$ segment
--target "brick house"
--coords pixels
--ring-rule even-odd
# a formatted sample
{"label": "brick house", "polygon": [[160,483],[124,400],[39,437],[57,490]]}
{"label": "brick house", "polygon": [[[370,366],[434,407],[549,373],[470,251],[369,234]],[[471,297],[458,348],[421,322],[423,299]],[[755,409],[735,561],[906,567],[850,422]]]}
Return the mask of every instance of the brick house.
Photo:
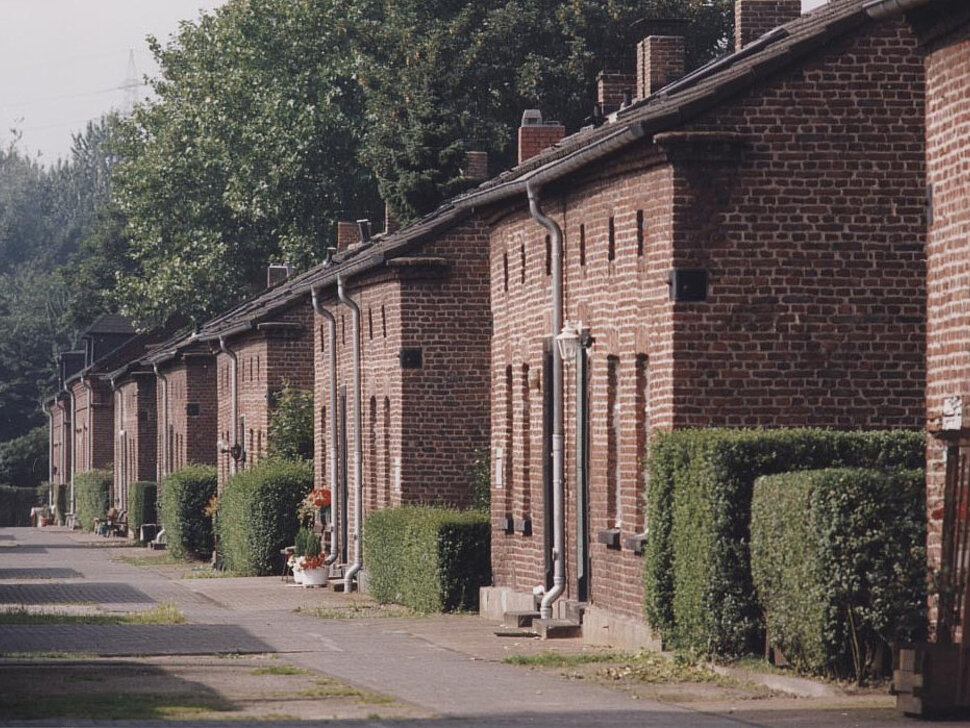
{"label": "brick house", "polygon": [[[935,645],[903,652],[901,673],[895,680],[901,710],[919,714],[937,709],[970,708],[970,677],[959,667],[968,659],[965,636],[970,628],[970,609],[966,608],[970,585],[970,522],[966,517],[970,496],[970,422],[965,411],[970,399],[970,171],[967,166],[970,150],[970,8],[963,0],[908,0],[901,2],[874,0],[866,5],[873,18],[897,18],[904,11],[918,38],[924,58],[926,81],[926,197],[929,210],[927,241],[927,351],[926,426],[930,434],[927,450],[928,565],[940,589],[930,596],[930,636]],[[919,673],[917,683],[910,682],[913,671]]]}
{"label": "brick house", "polygon": [[[644,457],[652,430],[714,426],[753,427],[921,428],[924,408],[925,182],[923,155],[923,73],[915,39],[905,22],[870,19],[861,0],[839,0],[800,18],[799,0],[738,0],[736,51],[685,76],[681,38],[651,34],[637,48],[637,98],[617,97],[616,73],[601,76],[601,104],[612,114],[536,155],[535,150],[562,136],[563,129],[528,113],[520,130],[520,165],[454,203],[490,218],[492,338],[492,555],[494,587],[483,592],[483,613],[496,618],[509,609],[533,609],[533,588],[545,589],[545,616],[575,617],[571,605],[586,604],[584,635],[596,641],[644,644],[651,638],[642,621],[642,547],[644,531]],[[549,302],[561,290],[560,306]]]}

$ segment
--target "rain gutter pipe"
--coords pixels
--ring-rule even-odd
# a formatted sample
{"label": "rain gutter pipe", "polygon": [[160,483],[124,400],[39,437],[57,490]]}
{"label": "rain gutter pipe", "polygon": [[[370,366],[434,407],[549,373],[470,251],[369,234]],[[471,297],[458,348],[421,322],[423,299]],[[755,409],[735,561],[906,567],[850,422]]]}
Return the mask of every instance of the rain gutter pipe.
{"label": "rain gutter pipe", "polygon": [[162,407],[161,427],[162,433],[161,441],[162,451],[162,456],[159,460],[160,462],[158,478],[160,483],[168,474],[168,469],[169,465],[168,460],[169,445],[168,440],[168,426],[169,416],[168,405],[169,397],[167,376],[161,373],[158,361],[153,364],[153,369],[157,379],[161,383]]}
{"label": "rain gutter pipe", "polygon": [[67,390],[71,401],[71,407],[69,429],[70,439],[70,512],[72,516],[76,513],[75,484],[75,473],[77,468],[76,447],[76,397],[72,387],[69,386]]}
{"label": "rain gutter pipe", "polygon": [[552,280],[551,303],[552,325],[552,397],[553,401],[552,434],[552,493],[553,539],[552,553],[553,565],[553,587],[542,596],[539,618],[548,619],[552,617],[552,604],[564,593],[565,586],[564,450],[563,417],[563,362],[556,339],[563,327],[563,271],[562,258],[563,238],[562,231],[558,224],[541,211],[539,200],[539,188],[529,181],[526,186],[530,213],[534,220],[548,230],[551,236],[551,264]]}
{"label": "rain gutter pipe", "polygon": [[[230,398],[231,434],[232,448],[236,448],[238,444],[238,377],[238,358],[235,352],[231,351],[226,345],[226,335],[218,337],[220,351],[228,356],[232,363],[230,371],[230,386],[231,394]],[[230,454],[230,469],[232,473],[238,472],[238,460]]]}
{"label": "rain gutter pipe", "polygon": [[93,422],[94,394],[93,387],[90,382],[86,377],[82,376],[80,381],[87,391],[87,426],[86,449],[86,466],[88,470],[93,470]]}
{"label": "rain gutter pipe", "polygon": [[343,277],[338,275],[337,288],[339,301],[351,309],[352,318],[353,356],[354,424],[355,441],[354,446],[354,483],[355,487],[354,520],[354,562],[345,574],[344,583],[345,593],[349,593],[353,586],[353,580],[362,567],[362,500],[363,496],[362,467],[361,361],[360,308],[353,300],[346,295]]}
{"label": "rain gutter pipe", "polygon": [[[54,433],[53,414],[50,408],[44,407],[49,423],[49,442],[48,453],[49,469],[48,483],[54,484],[54,464],[53,460],[54,448]],[[48,506],[52,508],[55,504],[53,494],[53,488],[49,488]]]}
{"label": "rain gutter pipe", "polygon": [[328,380],[330,436],[328,442],[329,451],[328,458],[330,469],[330,483],[332,500],[333,528],[330,553],[324,562],[329,565],[337,561],[339,553],[338,538],[340,531],[338,520],[340,513],[340,495],[338,491],[337,461],[338,457],[336,435],[337,437],[337,393],[336,320],[332,313],[323,306],[319,299],[319,288],[311,288],[312,304],[315,312],[326,320],[328,324]]}

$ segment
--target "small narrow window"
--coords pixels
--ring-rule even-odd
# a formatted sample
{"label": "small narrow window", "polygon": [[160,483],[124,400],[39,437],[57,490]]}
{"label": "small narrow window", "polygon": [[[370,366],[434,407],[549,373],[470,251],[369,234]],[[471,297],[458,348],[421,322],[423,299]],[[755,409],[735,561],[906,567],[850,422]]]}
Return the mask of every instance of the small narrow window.
{"label": "small narrow window", "polygon": [[636,214],[636,249],[638,257],[642,257],[644,253],[644,217],[643,210],[638,210]]}
{"label": "small narrow window", "polygon": [[346,328],[345,323],[345,319],[344,315],[341,315],[341,345],[345,345],[345,332]]}
{"label": "small narrow window", "polygon": [[511,365],[506,367],[505,378],[505,393],[506,397],[505,406],[505,471],[504,475],[505,487],[505,512],[511,516],[514,506],[513,492],[514,488],[513,449],[514,431],[514,392],[513,369]]}
{"label": "small narrow window", "polygon": [[531,408],[529,379],[530,375],[530,368],[528,364],[523,364],[521,370],[522,379],[521,384],[521,432],[522,472],[521,476],[522,488],[522,512],[524,518],[529,518],[531,511],[531,459],[532,455],[531,448]]}
{"label": "small narrow window", "polygon": [[634,501],[636,505],[634,517],[637,530],[641,532],[644,524],[644,504],[643,495],[646,491],[648,475],[646,465],[649,443],[650,414],[648,358],[644,353],[636,356],[635,372],[636,386],[635,401],[636,449],[637,477],[635,483]]}
{"label": "small narrow window", "polygon": [[579,230],[579,254],[580,266],[583,267],[586,265],[586,240],[585,225],[581,223]]}
{"label": "small narrow window", "polygon": [[608,221],[608,261],[614,261],[616,257],[615,225],[615,218],[611,216]]}
{"label": "small narrow window", "polygon": [[256,358],[256,380],[259,381],[260,379],[260,358],[258,355]]}
{"label": "small narrow window", "polygon": [[381,307],[381,316],[382,334],[383,338],[387,338],[387,331],[386,314],[385,307],[383,304]]}
{"label": "small narrow window", "polygon": [[508,254],[506,251],[503,255],[503,289],[506,293],[509,288],[509,269]]}
{"label": "small narrow window", "polygon": [[545,272],[546,276],[551,276],[552,268],[552,249],[551,236],[547,235],[545,237]]}
{"label": "small narrow window", "polygon": [[524,243],[520,245],[520,258],[521,262],[520,271],[520,283],[525,285],[526,277],[526,252]]}
{"label": "small narrow window", "polygon": [[324,352],[325,350],[324,328],[322,324],[317,328],[319,328],[319,332],[320,352]]}
{"label": "small narrow window", "polygon": [[373,320],[372,309],[368,307],[368,316],[369,338],[372,340],[374,336],[373,325]]}
{"label": "small narrow window", "polygon": [[616,528],[620,522],[619,503],[619,412],[618,389],[618,371],[619,359],[610,355],[607,359],[607,397],[606,408],[607,420],[606,424],[607,444],[606,460],[607,510],[607,528]]}

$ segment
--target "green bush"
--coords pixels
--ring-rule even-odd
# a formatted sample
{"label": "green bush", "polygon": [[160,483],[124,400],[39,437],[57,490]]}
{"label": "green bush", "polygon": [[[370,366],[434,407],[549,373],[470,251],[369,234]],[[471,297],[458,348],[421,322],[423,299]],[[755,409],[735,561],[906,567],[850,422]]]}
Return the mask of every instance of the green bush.
{"label": "green bush", "polygon": [[13,484],[18,487],[35,487],[41,484],[48,475],[49,461],[49,426],[42,425],[19,437],[0,443],[0,482]]}
{"label": "green bush", "polygon": [[294,544],[298,528],[297,507],[313,487],[313,466],[307,462],[269,458],[262,460],[254,468],[234,474],[225,484],[220,500],[217,523],[221,557],[226,568],[242,575],[263,575],[280,572],[282,565],[281,549]]}
{"label": "green bush", "polygon": [[275,399],[275,404],[270,416],[268,431],[268,454],[273,457],[295,460],[312,461],[314,452],[313,399],[312,392],[303,391],[286,383]]}
{"label": "green bush", "polygon": [[110,496],[113,479],[112,471],[96,469],[76,474],[74,482],[75,504],[77,523],[83,530],[93,531],[95,519],[104,519],[110,506]]}
{"label": "green bush", "polygon": [[652,442],[649,456],[648,517],[649,531],[645,562],[645,606],[648,619],[670,646],[713,655],[734,656],[755,651],[763,638],[763,623],[753,593],[748,550],[751,494],[754,481],[759,475],[834,467],[917,468],[923,465],[924,443],[922,434],[915,432],[845,432],[815,429],[754,430],[705,429],[662,432]]}
{"label": "green bush", "polygon": [[305,527],[300,527],[296,533],[294,543],[294,555],[298,557],[305,556],[311,557],[321,554],[321,546],[320,537],[309,528]]}
{"label": "green bush", "polygon": [[829,469],[761,477],[755,482],[751,508],[751,568],[757,594],[765,616],[769,642],[798,668],[837,677],[853,677],[861,681],[888,667],[889,648],[893,643],[925,638],[926,615],[926,536],[924,474],[922,470],[889,472],[860,469]]}
{"label": "green bush", "polygon": [[160,513],[168,550],[178,559],[189,555],[203,558],[210,558],[213,548],[212,520],[203,512],[210,498],[216,494],[217,484],[217,472],[214,466],[192,464],[168,475],[161,483],[161,494],[159,499]]}
{"label": "green bush", "polygon": [[364,567],[367,571],[369,592],[380,602],[397,602],[421,612],[433,612],[477,609],[479,588],[490,583],[490,524],[488,515],[477,510],[463,511],[428,506],[410,506],[380,510],[368,516],[364,528]]}
{"label": "green bush", "polygon": [[149,523],[158,523],[157,506],[157,486],[155,482],[137,481],[129,485],[128,500],[128,521],[130,529],[138,536],[142,525]]}
{"label": "green bush", "polygon": [[43,505],[47,501],[39,493],[37,489],[32,487],[18,487],[6,485],[0,485],[0,526],[30,526],[30,510],[34,507]]}

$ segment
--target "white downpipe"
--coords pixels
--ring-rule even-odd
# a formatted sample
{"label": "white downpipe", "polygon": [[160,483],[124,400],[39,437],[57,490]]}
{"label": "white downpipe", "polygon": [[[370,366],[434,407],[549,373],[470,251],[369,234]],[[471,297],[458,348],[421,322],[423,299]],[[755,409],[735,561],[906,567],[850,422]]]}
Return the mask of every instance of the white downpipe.
{"label": "white downpipe", "polygon": [[355,536],[354,541],[354,562],[345,574],[344,585],[345,593],[349,593],[353,586],[353,579],[362,567],[362,502],[363,494],[362,471],[362,421],[361,404],[362,400],[361,373],[360,307],[346,295],[342,276],[337,276],[338,299],[351,310],[352,317],[354,412],[354,431],[355,435],[354,452],[354,478],[355,484],[354,523]]}
{"label": "white downpipe", "polygon": [[77,436],[76,425],[76,416],[77,412],[76,401],[76,396],[72,387],[67,390],[71,401],[71,410],[70,423],[68,428],[70,433],[69,444],[70,442],[70,470],[69,474],[70,492],[70,514],[73,516],[76,512],[75,485],[75,473],[77,469],[77,453],[76,440]]}
{"label": "white downpipe", "polygon": [[[220,336],[219,341],[220,351],[228,356],[232,362],[232,366],[230,371],[231,407],[231,443],[233,448],[239,445],[238,438],[238,388],[237,384],[238,380],[238,358],[236,354],[227,348],[224,336]],[[231,455],[230,458],[230,472],[235,474],[238,470],[238,460]]]}
{"label": "white downpipe", "polygon": [[113,426],[114,431],[113,441],[114,465],[113,480],[115,484],[113,499],[113,504],[118,510],[122,510],[121,501],[121,491],[127,489],[125,468],[127,464],[124,450],[122,433],[124,429],[124,399],[113,378],[110,382],[114,399]]}
{"label": "white downpipe", "polygon": [[153,363],[153,369],[157,379],[162,385],[161,449],[161,458],[159,458],[158,471],[158,479],[160,483],[168,474],[169,465],[168,460],[169,445],[168,440],[168,423],[169,419],[168,402],[168,381],[167,376],[161,373],[158,363]]}
{"label": "white downpipe", "polygon": [[333,534],[332,533],[330,553],[326,560],[327,565],[335,563],[339,555],[338,537],[340,533],[339,523],[340,511],[340,496],[338,490],[337,461],[338,455],[337,438],[337,391],[336,320],[332,313],[324,307],[319,300],[319,289],[313,288],[310,293],[314,310],[317,314],[326,319],[328,324],[328,381],[330,437],[328,441],[331,495],[332,501],[331,505]]}
{"label": "white downpipe", "polygon": [[540,610],[540,617],[548,620],[552,615],[552,604],[564,593],[566,580],[565,567],[564,469],[563,382],[563,363],[556,340],[562,329],[563,321],[563,275],[562,256],[563,238],[561,229],[555,221],[543,214],[539,206],[538,189],[530,182],[526,185],[531,217],[550,232],[551,240],[551,258],[552,290],[551,294],[553,379],[552,383],[553,405],[552,457],[553,567],[553,587],[543,595]]}

